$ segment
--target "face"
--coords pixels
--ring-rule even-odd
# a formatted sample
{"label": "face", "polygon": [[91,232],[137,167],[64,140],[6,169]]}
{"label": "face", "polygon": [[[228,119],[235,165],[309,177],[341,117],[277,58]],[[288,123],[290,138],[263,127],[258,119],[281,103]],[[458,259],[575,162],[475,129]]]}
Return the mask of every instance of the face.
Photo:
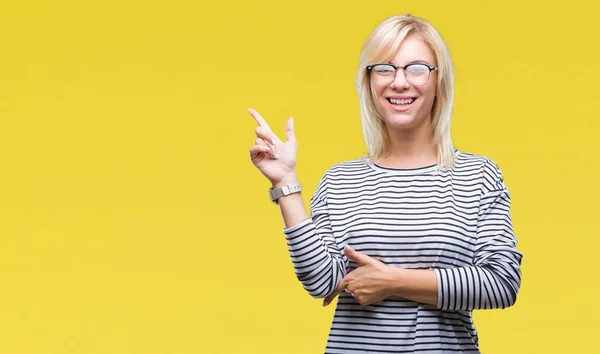
{"label": "face", "polygon": [[[375,93],[375,103],[378,111],[385,120],[388,128],[406,130],[429,124],[433,102],[436,92],[437,70],[431,71],[429,79],[426,84],[419,86],[413,86],[407,82],[403,69],[398,69],[395,79],[388,86],[379,86],[370,81]],[[405,38],[395,56],[389,63],[399,66],[403,66],[415,62],[437,65],[433,51],[418,35],[410,35]]]}

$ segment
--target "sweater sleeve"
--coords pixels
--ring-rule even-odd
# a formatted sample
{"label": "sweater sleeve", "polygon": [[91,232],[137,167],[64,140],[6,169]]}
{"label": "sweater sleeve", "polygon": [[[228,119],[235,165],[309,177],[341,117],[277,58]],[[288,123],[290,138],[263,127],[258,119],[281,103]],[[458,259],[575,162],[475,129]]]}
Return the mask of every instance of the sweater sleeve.
{"label": "sweater sleeve", "polygon": [[515,303],[521,282],[521,270],[522,254],[516,248],[517,240],[514,234],[510,212],[510,194],[504,183],[501,170],[488,158],[483,168],[482,196],[480,202],[477,225],[477,237],[472,266],[462,267],[435,269],[438,286],[438,308],[448,310],[467,310],[505,308],[511,306]]}
{"label": "sweater sleeve", "polygon": [[283,229],[296,275],[307,292],[314,298],[323,298],[333,292],[346,273],[347,259],[341,251],[343,248],[338,247],[333,235],[327,203],[327,172],[323,177],[310,201],[310,217],[302,222],[291,227]]}

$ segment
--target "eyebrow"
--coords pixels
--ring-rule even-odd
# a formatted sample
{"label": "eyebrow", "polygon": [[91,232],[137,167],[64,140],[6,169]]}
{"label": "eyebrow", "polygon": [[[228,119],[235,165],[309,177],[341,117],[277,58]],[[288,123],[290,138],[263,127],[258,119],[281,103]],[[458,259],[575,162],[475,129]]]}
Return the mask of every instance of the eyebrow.
{"label": "eyebrow", "polygon": [[[423,64],[423,63],[425,64],[434,65],[424,60],[414,60],[405,64],[405,65],[416,64],[418,63]],[[401,66],[399,65],[395,64],[391,62],[388,62],[388,64],[392,64],[397,66]]]}

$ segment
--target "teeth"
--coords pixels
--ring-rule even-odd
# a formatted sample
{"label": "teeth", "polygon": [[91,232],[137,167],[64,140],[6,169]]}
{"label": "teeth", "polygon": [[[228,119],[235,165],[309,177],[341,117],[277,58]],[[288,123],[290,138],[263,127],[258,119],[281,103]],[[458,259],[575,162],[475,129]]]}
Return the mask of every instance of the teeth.
{"label": "teeth", "polygon": [[404,99],[400,99],[390,98],[390,102],[393,104],[407,105],[412,103],[416,100],[414,98]]}

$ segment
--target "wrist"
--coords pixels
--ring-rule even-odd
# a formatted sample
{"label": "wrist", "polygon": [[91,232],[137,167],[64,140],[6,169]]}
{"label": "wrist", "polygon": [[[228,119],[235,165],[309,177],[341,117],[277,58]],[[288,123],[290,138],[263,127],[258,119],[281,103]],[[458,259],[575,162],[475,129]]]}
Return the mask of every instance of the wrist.
{"label": "wrist", "polygon": [[295,173],[291,173],[293,174],[287,175],[280,180],[278,181],[273,181],[272,184],[272,188],[274,189],[279,188],[285,185],[298,182],[298,181],[297,177]]}
{"label": "wrist", "polygon": [[406,281],[405,274],[406,269],[394,267],[389,267],[388,272],[388,278],[387,276],[388,283],[386,287],[391,297],[393,295],[398,296],[405,290]]}

